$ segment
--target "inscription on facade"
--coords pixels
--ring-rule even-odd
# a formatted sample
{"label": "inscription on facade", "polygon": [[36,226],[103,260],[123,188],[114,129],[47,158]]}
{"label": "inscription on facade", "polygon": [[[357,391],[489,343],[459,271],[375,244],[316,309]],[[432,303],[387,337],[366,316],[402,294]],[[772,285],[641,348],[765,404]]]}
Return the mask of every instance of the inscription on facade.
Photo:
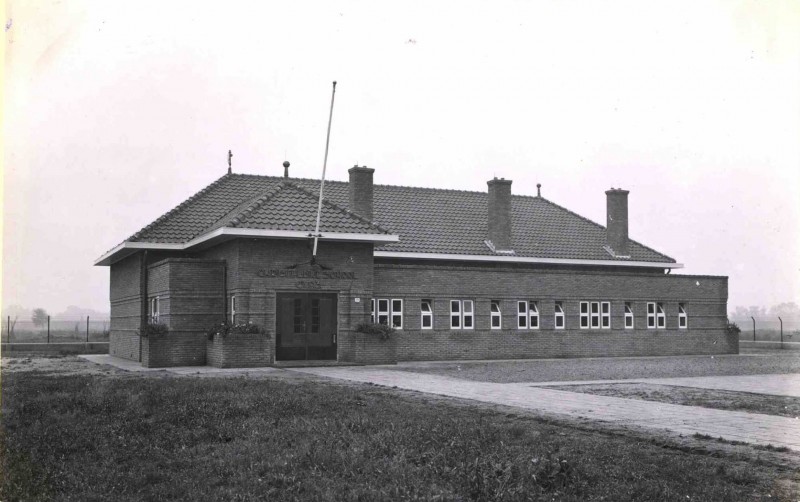
{"label": "inscription on facade", "polygon": [[281,269],[260,269],[256,272],[258,277],[271,278],[286,278],[309,279],[319,280],[322,279],[356,279],[355,272],[347,271],[325,270],[303,270]]}

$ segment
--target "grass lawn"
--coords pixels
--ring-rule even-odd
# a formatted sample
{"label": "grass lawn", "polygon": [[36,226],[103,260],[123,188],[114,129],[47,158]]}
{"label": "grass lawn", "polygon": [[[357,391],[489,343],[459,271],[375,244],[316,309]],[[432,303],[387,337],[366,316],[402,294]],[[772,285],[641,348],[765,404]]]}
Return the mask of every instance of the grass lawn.
{"label": "grass lawn", "polygon": [[33,371],[3,374],[0,500],[365,500],[430,499],[447,500],[743,500],[797,500],[797,471],[760,460],[756,451],[748,458],[705,451],[683,451],[640,439],[575,428],[526,417],[369,386],[337,384],[306,379],[266,379],[91,375],[49,375]]}
{"label": "grass lawn", "polygon": [[683,405],[756,413],[794,418],[800,417],[800,398],[785,396],[766,395],[743,392],[664,385],[637,383],[619,383],[617,384],[593,384],[583,385],[553,386],[547,388],[599,395],[637,399]]}

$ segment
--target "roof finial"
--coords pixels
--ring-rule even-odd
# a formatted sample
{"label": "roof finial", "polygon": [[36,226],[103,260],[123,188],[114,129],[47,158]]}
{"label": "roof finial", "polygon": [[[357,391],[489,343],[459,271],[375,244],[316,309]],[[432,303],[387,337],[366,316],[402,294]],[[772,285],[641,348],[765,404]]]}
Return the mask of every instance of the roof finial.
{"label": "roof finial", "polygon": [[541,197],[541,183],[537,183],[537,196],[540,197]]}
{"label": "roof finial", "polygon": [[231,174],[232,172],[232,152],[230,149],[228,152],[228,174]]}
{"label": "roof finial", "polygon": [[284,178],[288,178],[289,176],[289,171],[290,162],[288,161],[284,161],[283,164],[284,169],[285,167],[284,174]]}

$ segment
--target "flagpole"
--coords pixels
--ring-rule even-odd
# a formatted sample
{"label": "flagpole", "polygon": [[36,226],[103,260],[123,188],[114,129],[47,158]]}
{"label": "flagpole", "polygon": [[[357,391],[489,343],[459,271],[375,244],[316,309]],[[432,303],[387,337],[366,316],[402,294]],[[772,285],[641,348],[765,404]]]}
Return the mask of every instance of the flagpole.
{"label": "flagpole", "polygon": [[336,81],[333,81],[333,85],[327,133],[324,159],[318,205],[318,210],[316,220],[312,258],[312,263],[315,262],[317,251],[322,203],[323,193],[328,155],[332,115],[335,95]]}

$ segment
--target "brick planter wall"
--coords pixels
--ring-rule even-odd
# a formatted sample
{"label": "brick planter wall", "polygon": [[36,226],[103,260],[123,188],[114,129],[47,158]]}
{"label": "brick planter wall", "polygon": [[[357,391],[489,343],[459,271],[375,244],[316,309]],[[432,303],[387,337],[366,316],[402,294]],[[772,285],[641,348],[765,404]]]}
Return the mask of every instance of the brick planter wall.
{"label": "brick planter wall", "polygon": [[347,362],[352,362],[364,364],[397,364],[397,333],[393,334],[388,340],[381,340],[378,336],[355,332],[349,333],[350,343],[350,349],[349,354],[352,360]]}
{"label": "brick planter wall", "polygon": [[206,346],[207,334],[200,332],[191,332],[171,331],[164,335],[155,335],[142,338],[142,363],[144,367],[156,368],[182,366],[202,366],[206,364]]}
{"label": "brick planter wall", "polygon": [[228,334],[227,336],[215,335],[213,339],[206,342],[206,359],[208,365],[220,368],[239,368],[272,366],[274,359],[274,338],[263,334]]}

